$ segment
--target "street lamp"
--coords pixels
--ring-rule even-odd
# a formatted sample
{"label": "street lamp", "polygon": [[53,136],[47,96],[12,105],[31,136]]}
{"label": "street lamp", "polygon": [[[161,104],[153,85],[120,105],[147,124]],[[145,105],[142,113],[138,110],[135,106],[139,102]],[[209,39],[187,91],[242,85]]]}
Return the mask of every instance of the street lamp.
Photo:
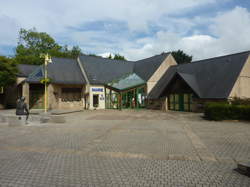
{"label": "street lamp", "polygon": [[45,89],[44,98],[44,112],[47,113],[48,109],[48,86],[47,88],[48,84],[48,72],[47,67],[48,63],[51,63],[52,62],[51,57],[47,54],[42,54],[41,57],[43,57],[45,59],[44,64],[44,81],[43,79]]}

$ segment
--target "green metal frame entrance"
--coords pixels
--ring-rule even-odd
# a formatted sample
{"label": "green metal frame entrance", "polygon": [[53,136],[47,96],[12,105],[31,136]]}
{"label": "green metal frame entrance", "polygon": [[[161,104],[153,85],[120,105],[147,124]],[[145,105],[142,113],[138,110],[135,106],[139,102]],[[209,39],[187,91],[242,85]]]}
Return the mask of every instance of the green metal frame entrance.
{"label": "green metal frame entrance", "polygon": [[192,111],[192,94],[170,94],[168,99],[169,101],[169,108],[170,110],[181,111],[188,111],[186,112]]}
{"label": "green metal frame entrance", "polygon": [[105,89],[106,97],[106,109],[137,109],[144,108],[145,106],[145,99],[146,87],[147,86],[143,85],[142,86],[126,90],[121,91],[115,90],[109,87],[106,87]]}
{"label": "green metal frame entrance", "polygon": [[136,74],[134,73],[130,73],[132,74],[128,74],[121,78],[107,84],[105,89],[106,101],[106,108],[109,109],[124,109],[135,108],[137,109],[146,107],[145,106],[145,104],[146,82]]}

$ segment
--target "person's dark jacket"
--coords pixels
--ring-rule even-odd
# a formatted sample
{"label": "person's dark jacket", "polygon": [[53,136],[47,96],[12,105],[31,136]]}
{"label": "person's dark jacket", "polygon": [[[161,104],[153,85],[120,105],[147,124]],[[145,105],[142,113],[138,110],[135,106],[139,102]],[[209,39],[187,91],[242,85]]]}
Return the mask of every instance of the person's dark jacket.
{"label": "person's dark jacket", "polygon": [[29,111],[27,105],[24,101],[20,100],[18,100],[17,103],[16,111],[16,115],[28,115],[29,113]]}

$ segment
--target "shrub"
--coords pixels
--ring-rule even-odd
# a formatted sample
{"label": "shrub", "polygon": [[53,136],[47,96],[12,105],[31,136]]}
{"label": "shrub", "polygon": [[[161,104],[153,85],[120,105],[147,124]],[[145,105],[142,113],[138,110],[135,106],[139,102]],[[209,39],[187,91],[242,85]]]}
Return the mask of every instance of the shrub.
{"label": "shrub", "polygon": [[224,103],[207,103],[205,106],[204,114],[207,119],[212,120],[218,121],[223,120],[250,120],[250,105],[236,105]]}
{"label": "shrub", "polygon": [[249,98],[241,99],[243,98],[234,97],[230,100],[231,104],[236,105],[250,105],[250,99]]}

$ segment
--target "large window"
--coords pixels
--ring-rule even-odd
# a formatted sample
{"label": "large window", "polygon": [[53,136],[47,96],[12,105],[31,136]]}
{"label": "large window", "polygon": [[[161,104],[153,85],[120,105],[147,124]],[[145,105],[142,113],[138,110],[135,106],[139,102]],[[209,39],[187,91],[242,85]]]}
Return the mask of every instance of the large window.
{"label": "large window", "polygon": [[81,101],[81,88],[62,88],[62,93],[61,97],[63,102]]}

